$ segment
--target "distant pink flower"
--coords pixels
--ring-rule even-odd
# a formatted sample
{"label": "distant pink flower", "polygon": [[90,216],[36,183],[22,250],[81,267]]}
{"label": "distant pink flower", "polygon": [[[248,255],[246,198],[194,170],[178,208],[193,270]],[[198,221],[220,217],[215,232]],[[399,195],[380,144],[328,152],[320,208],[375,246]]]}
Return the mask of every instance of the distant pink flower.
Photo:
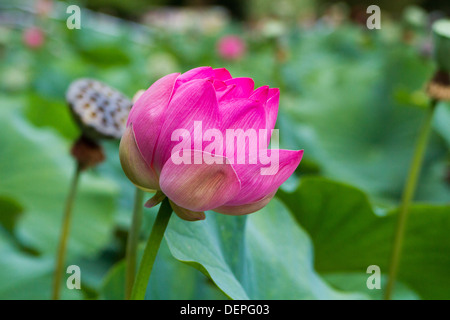
{"label": "distant pink flower", "polygon": [[53,0],[36,0],[35,5],[35,9],[37,14],[43,17],[45,17],[49,16],[53,9],[54,5],[54,4]]}
{"label": "distant pink flower", "polygon": [[[239,215],[255,212],[265,206],[272,198],[281,184],[293,173],[301,161],[303,150],[298,151],[274,149],[267,151],[271,131],[275,126],[278,111],[279,97],[279,89],[263,86],[255,90],[252,78],[233,78],[226,69],[214,69],[210,67],[200,67],[181,74],[170,74],[158,80],[140,96],[132,108],[127,121],[127,128],[120,144],[120,159],[125,173],[134,184],[143,190],[158,190],[156,198],[161,200],[162,194],[168,197],[176,214],[186,220],[199,220],[205,218],[204,211],[211,210],[224,214]],[[258,140],[260,149],[277,156],[277,167],[266,175],[260,174],[267,165],[251,157],[249,137],[245,145],[239,145],[238,139],[224,142],[215,140],[233,130],[252,133],[255,129],[269,134]],[[176,163],[173,156],[188,155],[186,163]],[[187,141],[187,151],[175,152],[177,146]],[[213,156],[219,163],[206,163],[206,158]],[[236,160],[242,153],[248,161],[243,163]],[[207,132],[215,132],[214,139],[207,138]],[[210,148],[214,141],[218,147],[213,152]],[[180,130],[186,134],[181,136],[175,133]]]}
{"label": "distant pink flower", "polygon": [[238,36],[232,35],[222,37],[217,44],[217,49],[219,56],[226,60],[236,60],[242,58],[246,52],[246,45],[243,39]]}
{"label": "distant pink flower", "polygon": [[26,46],[30,48],[35,49],[39,48],[43,45],[45,38],[44,32],[39,28],[37,27],[30,27],[25,30],[23,34],[23,40]]}

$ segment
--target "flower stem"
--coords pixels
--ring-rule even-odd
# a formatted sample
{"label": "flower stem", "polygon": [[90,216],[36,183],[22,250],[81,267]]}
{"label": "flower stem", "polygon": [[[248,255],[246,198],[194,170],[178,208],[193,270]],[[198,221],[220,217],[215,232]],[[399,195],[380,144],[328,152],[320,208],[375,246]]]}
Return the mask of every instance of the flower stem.
{"label": "flower stem", "polygon": [[169,221],[172,213],[172,209],[169,202],[168,198],[165,198],[162,203],[155,221],[150,235],[148,239],[133,288],[131,298],[133,300],[143,300],[145,297],[146,290],[156,256]]}
{"label": "flower stem", "polygon": [[431,131],[433,116],[437,101],[433,99],[432,103],[427,112],[426,118],[419,134],[410,168],[404,189],[398,215],[392,252],[390,261],[388,281],[385,292],[385,299],[387,300],[391,299],[398,271],[406,225],[409,208],[415,192],[423,160]]}
{"label": "flower stem", "polygon": [[125,299],[128,300],[130,299],[136,272],[136,263],[137,249],[139,241],[139,236],[141,227],[143,206],[144,191],[138,188],[136,188],[132,221],[131,227],[129,232],[127,241],[126,258],[126,269],[125,292]]}
{"label": "flower stem", "polygon": [[82,171],[81,165],[77,163],[75,174],[74,174],[70,188],[66,201],[65,206],[63,217],[63,222],[59,242],[56,260],[56,265],[55,269],[53,286],[52,299],[54,300],[58,300],[60,295],[61,283],[62,276],[63,272],[63,268],[66,252],[70,226],[72,213],[72,210],[78,184],[81,171]]}

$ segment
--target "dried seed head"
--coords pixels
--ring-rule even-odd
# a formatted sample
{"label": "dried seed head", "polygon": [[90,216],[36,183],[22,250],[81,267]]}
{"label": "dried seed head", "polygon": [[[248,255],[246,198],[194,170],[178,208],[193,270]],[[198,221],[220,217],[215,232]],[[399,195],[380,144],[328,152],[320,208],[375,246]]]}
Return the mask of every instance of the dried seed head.
{"label": "dried seed head", "polygon": [[97,80],[84,78],[73,81],[66,92],[66,99],[75,118],[82,130],[84,135],[94,140],[103,138],[110,139],[120,139],[125,130],[127,118],[132,105],[132,103],[128,98],[118,91]]}

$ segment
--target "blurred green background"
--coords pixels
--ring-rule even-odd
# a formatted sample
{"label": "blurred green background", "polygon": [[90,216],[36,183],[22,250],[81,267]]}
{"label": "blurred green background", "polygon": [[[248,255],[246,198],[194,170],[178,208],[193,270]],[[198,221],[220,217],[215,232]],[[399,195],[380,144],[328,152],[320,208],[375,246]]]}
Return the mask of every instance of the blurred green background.
{"label": "blurred green background", "polygon": [[[245,299],[380,299],[383,293],[366,287],[368,265],[379,265],[383,274],[387,272],[397,209],[419,129],[430,101],[424,89],[436,68],[432,58],[430,27],[433,21],[450,14],[449,1],[378,1],[381,11],[381,30],[366,29],[368,1],[259,0],[241,1],[176,0],[172,1],[40,1],[1,1],[0,9],[0,299],[49,299],[54,259],[64,203],[74,166],[68,150],[80,133],[66,105],[65,92],[71,81],[81,77],[96,78],[118,89],[130,97],[168,73],[183,72],[198,66],[226,67],[234,77],[253,77],[255,84],[281,88],[281,97],[278,124],[282,148],[305,149],[304,157],[295,175],[287,181],[268,207],[247,217],[232,217],[208,212],[206,221],[191,224],[173,217],[149,284],[147,299],[209,299],[222,298]],[[118,158],[118,141],[104,141],[107,161],[83,175],[75,206],[67,263],[79,265],[82,271],[82,290],[64,290],[63,297],[70,299],[123,299],[124,271],[123,258],[133,203],[134,188],[122,172]],[[450,103],[439,103],[433,122],[433,129],[408,226],[398,284],[394,297],[401,299],[450,299],[450,157]],[[224,57],[217,44],[226,35],[239,36],[246,49],[236,58]],[[66,28],[67,6],[75,3],[81,7],[81,30]],[[146,208],[142,240],[148,236],[156,210]]]}

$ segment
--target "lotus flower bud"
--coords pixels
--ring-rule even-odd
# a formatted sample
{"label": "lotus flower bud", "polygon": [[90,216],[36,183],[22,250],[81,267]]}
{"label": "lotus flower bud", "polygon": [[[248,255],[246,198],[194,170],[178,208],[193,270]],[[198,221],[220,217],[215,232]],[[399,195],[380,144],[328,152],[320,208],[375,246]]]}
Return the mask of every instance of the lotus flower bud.
{"label": "lotus flower bud", "polygon": [[[154,205],[167,196],[176,214],[186,220],[199,220],[205,218],[204,211],[211,210],[224,214],[239,215],[255,212],[265,206],[275,194],[279,186],[294,172],[301,160],[303,151],[267,149],[277,117],[280,90],[266,86],[255,89],[252,78],[233,78],[226,69],[214,69],[210,67],[200,67],[181,74],[170,74],[158,80],[140,96],[134,105],[127,120],[127,126],[120,145],[120,158],[123,169],[130,180],[138,187],[145,190],[157,190],[157,195],[147,204]],[[273,130],[272,147],[277,136]]]}

